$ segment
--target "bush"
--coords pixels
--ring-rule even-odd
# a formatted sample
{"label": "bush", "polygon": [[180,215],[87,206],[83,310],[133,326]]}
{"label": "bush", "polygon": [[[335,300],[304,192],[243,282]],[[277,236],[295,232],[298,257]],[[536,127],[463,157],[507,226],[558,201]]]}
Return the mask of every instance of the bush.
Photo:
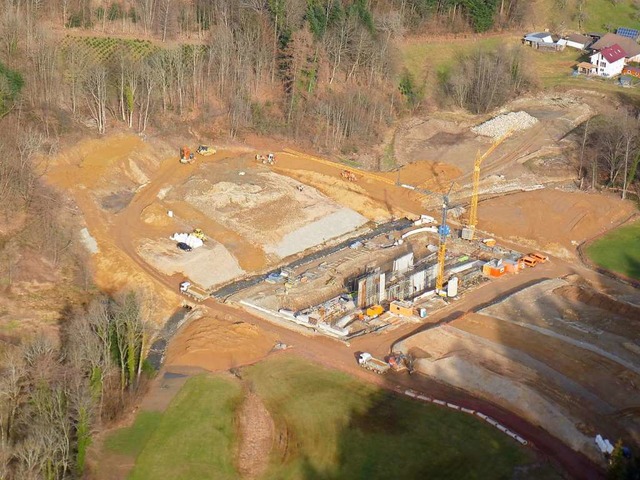
{"label": "bush", "polygon": [[491,51],[479,49],[461,58],[457,66],[440,74],[440,83],[446,98],[456,105],[476,114],[486,113],[502,105],[516,96],[534,87],[533,77],[525,70],[520,47],[510,49],[500,48]]}

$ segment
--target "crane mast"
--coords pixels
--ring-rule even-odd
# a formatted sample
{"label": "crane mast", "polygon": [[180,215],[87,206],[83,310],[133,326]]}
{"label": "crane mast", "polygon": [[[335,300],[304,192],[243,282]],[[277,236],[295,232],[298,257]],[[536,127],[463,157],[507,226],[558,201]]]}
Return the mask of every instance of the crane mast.
{"label": "crane mast", "polygon": [[462,231],[462,238],[469,240],[473,240],[477,223],[479,188],[480,172],[481,164],[513,131],[512,129],[494,142],[488,150],[482,155],[478,154],[474,162],[474,167],[472,181],[472,193],[468,224]]}
{"label": "crane mast", "polygon": [[446,253],[446,242],[447,238],[450,233],[450,228],[446,223],[446,219],[449,206],[449,195],[454,184],[452,183],[447,194],[443,195],[442,218],[441,224],[438,230],[439,234],[438,261],[438,267],[435,290],[438,295],[442,295],[444,291],[443,289],[444,283],[444,272]]}

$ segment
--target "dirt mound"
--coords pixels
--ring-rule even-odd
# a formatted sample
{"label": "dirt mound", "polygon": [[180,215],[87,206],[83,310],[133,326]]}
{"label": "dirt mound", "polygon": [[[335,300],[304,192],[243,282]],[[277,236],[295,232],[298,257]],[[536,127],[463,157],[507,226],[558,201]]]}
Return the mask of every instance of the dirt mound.
{"label": "dirt mound", "polygon": [[248,479],[259,478],[266,469],[269,462],[269,454],[273,446],[274,430],[274,423],[268,411],[259,397],[254,392],[248,392],[239,413],[238,421],[241,440],[239,444],[238,459],[238,469],[242,477]]}
{"label": "dirt mound", "polygon": [[174,225],[175,221],[167,215],[167,210],[160,205],[161,204],[154,203],[145,208],[142,212],[141,216],[141,220],[145,223],[152,226],[159,227],[168,227]]}
{"label": "dirt mound", "polygon": [[576,301],[604,310],[613,314],[621,316],[633,321],[640,321],[640,307],[625,303],[620,302],[602,293],[589,289],[573,285],[569,285],[555,289],[553,293],[557,294],[568,300]]}
{"label": "dirt mound", "polygon": [[275,338],[261,330],[256,326],[248,323],[240,322],[232,323],[216,317],[204,317],[194,321],[185,327],[172,342],[167,353],[166,366],[190,366],[203,368],[212,371],[228,370],[230,368],[254,362],[266,356],[271,350],[275,342]]}
{"label": "dirt mound", "polygon": [[631,202],[625,202],[611,195],[543,189],[534,191],[517,193],[484,201],[479,206],[479,229],[489,232],[494,235],[547,251],[556,255],[567,258],[574,256],[576,245],[607,230],[632,214],[634,207]]}

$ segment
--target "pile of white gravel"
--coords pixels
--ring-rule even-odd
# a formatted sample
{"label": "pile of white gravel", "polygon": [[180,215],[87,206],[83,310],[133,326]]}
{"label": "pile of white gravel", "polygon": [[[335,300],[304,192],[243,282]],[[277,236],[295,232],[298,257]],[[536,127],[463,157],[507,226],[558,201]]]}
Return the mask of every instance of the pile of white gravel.
{"label": "pile of white gravel", "polygon": [[531,127],[539,121],[536,118],[523,111],[518,111],[500,115],[493,118],[481,124],[471,128],[475,134],[491,137],[496,139],[501,137],[511,131],[524,130]]}

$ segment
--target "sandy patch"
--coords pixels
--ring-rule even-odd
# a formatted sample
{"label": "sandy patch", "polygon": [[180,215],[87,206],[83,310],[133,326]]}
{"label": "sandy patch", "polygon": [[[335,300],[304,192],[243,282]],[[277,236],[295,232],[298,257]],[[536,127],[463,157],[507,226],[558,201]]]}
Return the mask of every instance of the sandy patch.
{"label": "sandy patch", "polygon": [[177,248],[175,242],[168,239],[143,240],[137,250],[140,256],[157,269],[168,275],[181,273],[200,286],[207,289],[235,278],[244,273],[236,260],[223,245],[213,241],[209,241],[202,247],[194,249],[188,253]]}
{"label": "sandy patch", "polygon": [[187,366],[198,367],[211,371],[227,370],[231,368],[254,362],[266,356],[271,350],[275,342],[275,337],[252,324],[241,322],[232,323],[215,317],[203,317],[192,322],[182,329],[172,341],[167,351],[166,366]]}

